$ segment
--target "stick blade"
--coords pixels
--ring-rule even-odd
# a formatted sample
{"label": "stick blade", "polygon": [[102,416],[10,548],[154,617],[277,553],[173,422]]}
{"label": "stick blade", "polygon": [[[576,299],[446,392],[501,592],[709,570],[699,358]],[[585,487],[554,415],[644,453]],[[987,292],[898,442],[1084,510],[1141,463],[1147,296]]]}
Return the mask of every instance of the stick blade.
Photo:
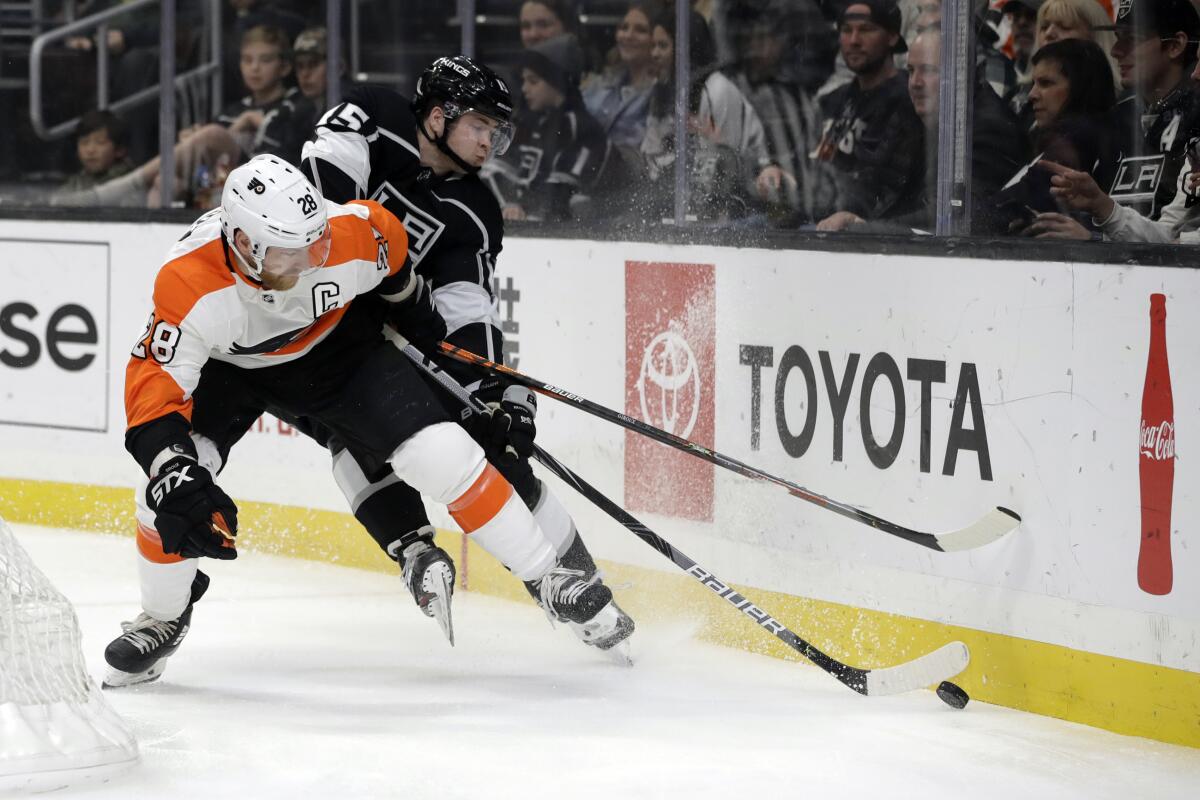
{"label": "stick blade", "polygon": [[961,551],[978,548],[997,540],[1019,527],[1022,518],[1014,512],[1002,507],[996,507],[973,524],[965,528],[936,536],[938,547],[945,552]]}
{"label": "stick blade", "polygon": [[938,684],[959,674],[966,668],[970,660],[969,650],[965,643],[954,641],[914,660],[892,667],[868,670],[866,678],[866,696],[880,696],[898,694]]}

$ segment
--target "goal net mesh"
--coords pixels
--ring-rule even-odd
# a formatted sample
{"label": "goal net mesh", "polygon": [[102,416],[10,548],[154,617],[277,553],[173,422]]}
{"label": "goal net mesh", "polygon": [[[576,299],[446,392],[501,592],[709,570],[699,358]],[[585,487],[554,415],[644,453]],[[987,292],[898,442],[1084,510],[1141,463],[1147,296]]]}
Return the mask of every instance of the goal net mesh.
{"label": "goal net mesh", "polygon": [[0,789],[43,774],[64,775],[137,760],[137,746],[132,733],[103,697],[88,674],[82,653],[80,627],[73,607],[36,566],[5,522],[0,518]]}

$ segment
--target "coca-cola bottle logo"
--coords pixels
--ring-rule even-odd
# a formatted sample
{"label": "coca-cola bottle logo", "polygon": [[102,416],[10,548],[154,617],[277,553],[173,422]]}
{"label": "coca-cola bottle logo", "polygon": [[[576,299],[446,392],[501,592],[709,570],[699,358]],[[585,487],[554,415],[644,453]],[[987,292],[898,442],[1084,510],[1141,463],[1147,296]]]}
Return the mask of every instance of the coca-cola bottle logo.
{"label": "coca-cola bottle logo", "polygon": [[1145,457],[1159,461],[1169,460],[1175,458],[1175,434],[1173,422],[1164,421],[1156,425],[1149,425],[1142,419],[1140,427],[1141,454]]}

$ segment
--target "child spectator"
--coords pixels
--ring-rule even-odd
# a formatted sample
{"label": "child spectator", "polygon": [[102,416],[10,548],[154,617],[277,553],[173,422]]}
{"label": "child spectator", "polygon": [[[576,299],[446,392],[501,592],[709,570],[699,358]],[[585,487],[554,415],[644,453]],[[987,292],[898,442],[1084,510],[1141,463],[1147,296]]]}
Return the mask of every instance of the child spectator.
{"label": "child spectator", "polygon": [[542,40],[525,50],[521,58],[522,93],[526,102],[514,120],[518,135],[504,157],[487,161],[481,174],[497,195],[505,219],[520,220],[528,218],[559,221],[600,215],[600,209],[624,183],[621,158],[614,153],[601,128],[585,108],[578,87],[582,72],[582,54],[574,36],[568,34]]}
{"label": "child spectator", "polygon": [[113,112],[106,110],[93,110],[82,115],[76,129],[76,152],[82,169],[69,178],[58,191],[63,192],[76,192],[88,189],[129,172],[134,166],[127,156],[128,132],[125,122]]}
{"label": "child spectator", "polygon": [[[295,40],[293,52],[297,87],[312,105],[318,118],[327,109],[327,31],[322,25],[303,30]],[[343,58],[339,64],[338,74],[343,95],[351,83],[345,79],[346,64]]]}
{"label": "child spectator", "polygon": [[815,157],[832,165],[835,173],[838,211],[817,223],[818,231],[840,231],[856,223],[892,218],[917,211],[925,205],[924,127],[909,98],[906,78],[896,68],[892,55],[908,51],[900,32],[901,16],[895,0],[858,0],[846,6],[839,18],[839,50],[856,79],[822,98],[821,105],[826,120],[824,132]]}
{"label": "child spectator", "polygon": [[[291,42],[281,29],[265,26],[248,29],[242,40],[240,50],[240,68],[247,95],[221,112],[215,122],[181,130],[174,151],[175,176],[174,199],[204,209],[213,207],[219,200],[225,176],[231,169],[254,155],[271,153],[293,163],[298,163],[301,146],[315,124],[316,116],[312,104],[294,87],[288,88],[284,81],[291,74],[292,62]],[[124,176],[98,185],[89,190],[55,197],[55,202],[64,205],[160,205],[160,158],[156,157]]]}

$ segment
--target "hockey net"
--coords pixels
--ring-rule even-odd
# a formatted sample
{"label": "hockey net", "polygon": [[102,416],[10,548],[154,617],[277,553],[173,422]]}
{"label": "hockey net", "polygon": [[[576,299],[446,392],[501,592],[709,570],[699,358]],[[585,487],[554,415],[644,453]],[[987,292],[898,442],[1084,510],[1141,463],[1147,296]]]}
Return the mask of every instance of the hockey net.
{"label": "hockey net", "polygon": [[9,527],[0,518],[0,789],[43,789],[52,784],[66,785],[120,770],[138,760],[136,740],[90,678],[82,654],[80,629],[74,608],[34,564]]}

